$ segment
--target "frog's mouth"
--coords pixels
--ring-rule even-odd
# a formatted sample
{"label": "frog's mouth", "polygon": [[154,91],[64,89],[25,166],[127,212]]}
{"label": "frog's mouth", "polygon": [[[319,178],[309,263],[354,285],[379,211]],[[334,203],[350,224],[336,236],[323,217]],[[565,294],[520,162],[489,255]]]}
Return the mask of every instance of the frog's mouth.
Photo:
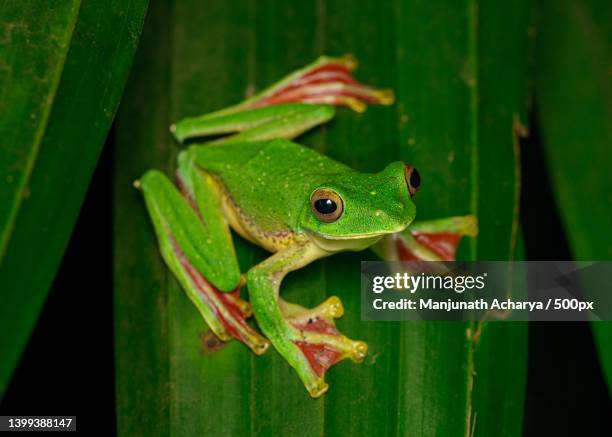
{"label": "frog's mouth", "polygon": [[372,233],[344,235],[333,235],[306,229],[309,237],[316,245],[327,252],[350,251],[361,251],[373,245],[385,236],[403,231],[408,226],[402,226],[397,229]]}

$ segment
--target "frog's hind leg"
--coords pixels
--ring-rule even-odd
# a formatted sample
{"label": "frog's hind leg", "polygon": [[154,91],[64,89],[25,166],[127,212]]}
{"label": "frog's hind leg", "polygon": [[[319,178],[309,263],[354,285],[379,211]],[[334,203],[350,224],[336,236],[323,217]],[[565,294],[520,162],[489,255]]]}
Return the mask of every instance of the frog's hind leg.
{"label": "frog's hind leg", "polygon": [[181,142],[190,138],[212,136],[222,136],[218,139],[206,142],[208,144],[253,141],[267,140],[279,138],[292,139],[304,132],[331,119],[335,114],[335,109],[329,105],[315,105],[300,103],[247,109],[242,112],[220,115],[211,114],[199,117],[184,119],[171,127],[173,133],[177,140]]}
{"label": "frog's hind leg", "polygon": [[180,193],[163,173],[149,170],[139,181],[158,239],[162,256],[210,328],[217,337],[225,341],[235,338],[243,342],[257,354],[263,354],[267,349],[270,343],[245,322],[252,313],[250,304],[239,297],[240,289],[244,282],[237,263],[229,229],[222,214],[218,190],[211,177],[195,170],[188,181],[183,181],[184,195]]}
{"label": "frog's hind leg", "polygon": [[178,141],[182,142],[189,138],[232,134],[238,132],[243,134],[218,140],[227,141],[264,140],[278,138],[292,139],[315,126],[326,122],[334,116],[334,106],[346,106],[358,112],[363,112],[369,104],[391,105],[394,100],[393,92],[389,90],[379,90],[363,84],[353,78],[351,72],[356,66],[356,60],[350,56],[334,58],[324,56],[309,65],[290,74],[281,80],[252,97],[234,106],[215,112],[193,117],[187,117],[172,125],[170,129]]}

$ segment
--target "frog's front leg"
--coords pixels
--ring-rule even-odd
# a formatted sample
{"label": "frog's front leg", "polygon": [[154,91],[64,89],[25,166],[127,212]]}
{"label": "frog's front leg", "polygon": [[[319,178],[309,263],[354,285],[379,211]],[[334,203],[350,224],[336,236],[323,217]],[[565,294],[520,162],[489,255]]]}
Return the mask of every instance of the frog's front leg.
{"label": "frog's front leg", "polygon": [[248,325],[245,320],[252,312],[250,304],[239,298],[240,288],[244,281],[238,266],[229,229],[221,210],[220,195],[212,177],[194,168],[183,168],[181,183],[183,194],[160,171],[148,171],[137,184],[142,190],[158,239],[163,258],[215,335],[225,341],[236,338],[246,344],[258,355],[268,350],[269,342]]}
{"label": "frog's front leg", "polygon": [[372,249],[382,258],[388,261],[454,261],[458,244],[463,236],[476,236],[478,232],[478,221],[474,215],[449,217],[441,219],[422,221],[415,221],[404,231],[396,234],[392,234],[382,239]]}
{"label": "frog's front leg", "polygon": [[342,335],[335,327],[334,318],[340,317],[343,313],[342,305],[337,297],[331,297],[318,307],[309,310],[283,301],[279,295],[280,284],[287,273],[300,268],[321,256],[320,250],[311,243],[304,242],[295,244],[284,250],[277,253],[249,270],[247,277],[250,298],[256,319],[261,329],[278,351],[296,371],[312,397],[319,397],[327,391],[328,387],[323,378],[327,369],[342,359],[349,358],[357,362],[362,361],[367,352],[367,345],[360,341],[353,341]]}

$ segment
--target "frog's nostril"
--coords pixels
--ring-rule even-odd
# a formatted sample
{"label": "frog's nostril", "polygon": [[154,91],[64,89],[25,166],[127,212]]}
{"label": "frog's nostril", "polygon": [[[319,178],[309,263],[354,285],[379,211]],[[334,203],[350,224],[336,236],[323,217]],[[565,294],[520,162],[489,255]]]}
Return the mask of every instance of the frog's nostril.
{"label": "frog's nostril", "polygon": [[415,195],[421,183],[420,173],[411,165],[405,165],[405,180],[411,197]]}

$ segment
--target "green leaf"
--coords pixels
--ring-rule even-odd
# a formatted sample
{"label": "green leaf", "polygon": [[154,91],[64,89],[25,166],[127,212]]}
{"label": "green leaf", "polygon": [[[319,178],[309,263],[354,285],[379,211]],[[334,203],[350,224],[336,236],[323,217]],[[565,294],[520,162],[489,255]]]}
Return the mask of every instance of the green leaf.
{"label": "green leaf", "polygon": [[[481,218],[481,237],[465,243],[461,251],[466,258],[508,259],[516,252],[518,193],[518,129],[526,119],[530,42],[529,34],[530,10],[528,1],[432,2],[424,0],[385,2],[353,1],[267,3],[208,1],[205,6],[194,0],[152,6],[125,99],[117,120],[115,198],[115,267],[118,417],[120,434],[306,435],[372,435],[517,436],[521,433],[526,356],[526,325],[440,322],[400,323],[360,321],[360,261],[374,256],[368,252],[337,255],[289,275],[282,285],[285,299],[310,306],[320,303],[328,293],[340,295],[347,312],[338,324],[341,331],[370,344],[369,356],[361,366],[345,361],[328,372],[329,393],[312,401],[292,370],[274,350],[259,358],[234,341],[218,352],[203,352],[201,336],[207,328],[162,262],[140,194],[130,186],[148,168],[159,168],[172,175],[179,146],[169,137],[168,126],[181,117],[203,113],[232,104],[322,54],[354,53],[361,64],[356,77],[367,83],[395,88],[398,102],[394,107],[372,107],[362,116],[343,109],[332,123],[299,139],[303,143],[363,171],[379,170],[391,160],[403,159],[419,167],[424,182],[416,202],[421,219],[477,212]],[[238,239],[239,258],[244,269],[266,256],[263,252]]]}
{"label": "green leaf", "polygon": [[0,395],[4,389],[32,330],[58,267],[118,103],[131,62],[144,17],[147,0],[95,2],[90,0],[57,1],[42,5],[39,0],[3,2],[0,11],[0,140],[0,304]]}
{"label": "green leaf", "polygon": [[[606,1],[544,0],[540,6],[541,29],[537,50],[537,97],[542,139],[551,173],[552,183],[560,213],[574,257],[578,260],[612,260],[612,235],[610,231],[612,196],[612,179],[609,174],[612,163],[612,83],[610,79],[612,52],[612,5]],[[609,387],[612,393],[612,322],[593,322],[592,326],[602,365]]]}

